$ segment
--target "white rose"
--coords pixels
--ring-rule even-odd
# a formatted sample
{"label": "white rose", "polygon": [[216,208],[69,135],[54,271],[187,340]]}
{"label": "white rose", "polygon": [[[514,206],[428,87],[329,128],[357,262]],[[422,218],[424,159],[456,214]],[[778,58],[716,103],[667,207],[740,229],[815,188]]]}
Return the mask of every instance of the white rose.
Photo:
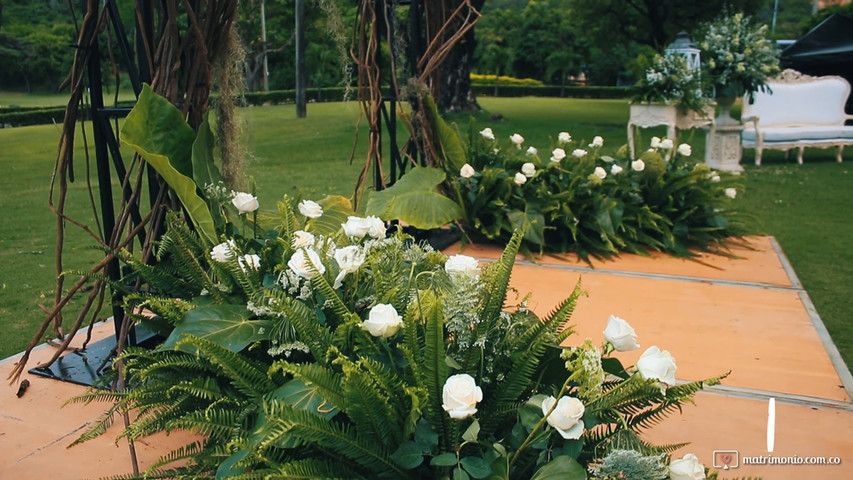
{"label": "white rose", "polygon": [[250,254],[238,258],[238,262],[240,266],[242,271],[246,272],[246,267],[252,268],[254,270],[260,270],[260,257],[254,254]]}
{"label": "white rose", "polygon": [[590,146],[590,148],[602,147],[604,142],[604,141],[603,137],[599,136],[594,136],[592,143],[588,146]]}
{"label": "white rose", "polygon": [[300,230],[294,232],[291,244],[293,248],[297,249],[302,248],[314,246],[313,245],[315,241],[315,237],[312,233]]}
{"label": "white rose", "polygon": [[607,175],[607,173],[603,167],[597,166],[594,171],[594,175],[601,179],[605,179]]}
{"label": "white rose", "polygon": [[585,150],[581,149],[575,149],[572,153],[573,156],[577,158],[582,158],[589,153]]}
{"label": "white rose", "polygon": [[526,151],[527,154],[530,155],[537,155],[538,153],[538,149],[533,146],[530,146]]}
{"label": "white rose", "polygon": [[721,177],[717,174],[715,173],[711,175],[710,181],[713,182],[719,182],[721,181]]}
{"label": "white rose", "polygon": [[535,166],[532,162],[527,162],[523,164],[521,168],[521,172],[527,177],[531,177],[535,174],[536,170]]}
{"label": "white rose", "polygon": [[[303,248],[298,250],[292,255],[287,264],[290,269],[299,276],[306,279],[310,279],[317,273],[321,274],[325,273],[325,267],[322,263],[316,251],[311,248]],[[310,268],[312,263],[316,271]]]}
{"label": "white rose", "polygon": [[561,143],[567,143],[571,142],[571,135],[567,132],[560,132],[558,135],[558,142]]}
{"label": "white rose", "polygon": [[692,148],[689,144],[683,143],[678,146],[678,153],[683,156],[690,156],[692,153]]}
{"label": "white rose", "polygon": [[371,237],[375,239],[380,239],[385,237],[386,233],[386,226],[384,222],[379,218],[375,216],[369,216],[366,218],[367,228],[368,226],[367,234]]}
{"label": "white rose", "polygon": [[321,206],[317,203],[313,201],[309,200],[302,200],[298,205],[298,209],[303,216],[310,218],[317,218],[323,215],[323,210]]}
{"label": "white rose", "polygon": [[467,374],[457,374],[452,376],[448,377],[443,387],[442,399],[443,403],[442,407],[453,419],[460,420],[469,417],[477,412],[476,404],[482,400],[483,396],[481,388],[477,386],[474,378]]}
{"label": "white rose", "polygon": [[224,263],[228,261],[232,254],[232,250],[235,246],[234,240],[229,240],[213,247],[210,253],[211,257],[217,262]]}
{"label": "white rose", "polygon": [[667,138],[660,141],[660,148],[663,149],[668,150],[673,148],[673,140]]}
{"label": "white rose", "polygon": [[460,170],[460,176],[463,178],[470,178],[474,176],[476,172],[475,169],[469,164],[467,163],[463,165],[463,166]]}
{"label": "white rose", "polygon": [[550,161],[554,162],[558,162],[565,158],[566,157],[566,153],[564,149],[560,148],[557,148],[552,151],[552,157],[551,155]]}
{"label": "white rose", "polygon": [[395,335],[403,323],[402,319],[393,306],[389,304],[377,304],[369,311],[368,319],[360,324],[361,328],[368,331],[372,336],[386,338]]}
{"label": "white rose", "polygon": [[661,146],[661,140],[659,137],[653,136],[650,143],[650,147],[653,149],[658,148]]}
{"label": "white rose", "polygon": [[445,263],[445,270],[452,278],[456,279],[462,276],[472,278],[479,278],[480,270],[479,262],[475,258],[464,255],[453,255],[448,257]]}
{"label": "white rose", "polygon": [[487,127],[483,129],[483,130],[479,132],[483,137],[489,140],[495,140],[495,137],[493,132],[492,129]]}
{"label": "white rose", "polygon": [[623,171],[623,168],[617,164],[613,164],[611,167],[611,169],[610,173],[613,175],[615,175]]}
{"label": "white rose", "polygon": [[672,460],[669,466],[670,480],[701,480],[706,478],[704,465],[700,463],[697,456],[691,453],[683,455],[685,456],[680,459]]}
{"label": "white rose", "polygon": [[527,178],[524,174],[519,172],[515,174],[514,179],[514,183],[519,186],[523,185],[527,182]]}
{"label": "white rose", "polygon": [[[558,402],[555,397],[551,396],[542,400],[542,409],[543,415],[547,415],[547,422],[565,439],[578,439],[582,435],[584,428],[584,424],[581,419],[585,411],[585,407],[579,399],[574,397],[566,396],[561,397]],[[553,406],[554,410],[548,415]]]}
{"label": "white rose", "polygon": [[517,133],[513,133],[510,137],[511,142],[516,145],[516,146],[519,150],[524,141],[524,137]]}
{"label": "white rose", "polygon": [[241,192],[235,192],[231,202],[237,209],[240,214],[250,213],[258,209],[259,205],[257,198],[249,193]]}
{"label": "white rose", "polygon": [[674,386],[676,382],[675,373],[677,367],[673,356],[667,351],[662,351],[656,346],[651,346],[640,357],[637,361],[636,366],[641,376],[645,379],[656,379],[669,386]]}
{"label": "white rose", "polygon": [[349,273],[354,273],[365,262],[365,252],[358,246],[353,245],[337,249],[334,253],[334,257],[340,269]]}
{"label": "white rose", "polygon": [[346,235],[352,237],[360,238],[365,236],[369,232],[371,225],[366,218],[351,216],[349,216],[347,222],[343,223],[342,226]]}
{"label": "white rose", "polygon": [[725,191],[725,195],[731,199],[735,199],[737,195],[737,190],[734,188],[726,188]]}
{"label": "white rose", "polygon": [[631,164],[632,170],[639,172],[643,171],[645,167],[645,164],[643,160],[639,159],[638,160],[634,160]]}
{"label": "white rose", "polygon": [[607,326],[603,332],[605,340],[611,343],[616,351],[624,352],[638,349],[640,346],[637,342],[637,336],[635,330],[623,319],[612,314],[609,318]]}

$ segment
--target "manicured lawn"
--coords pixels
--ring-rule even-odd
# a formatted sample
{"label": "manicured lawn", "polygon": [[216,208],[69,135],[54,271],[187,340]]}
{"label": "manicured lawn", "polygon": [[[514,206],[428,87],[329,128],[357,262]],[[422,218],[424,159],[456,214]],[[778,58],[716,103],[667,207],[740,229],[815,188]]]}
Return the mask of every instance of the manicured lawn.
{"label": "manicured lawn", "polygon": [[[809,151],[802,167],[771,151],[762,167],[751,167],[752,153],[744,158],[746,187],[739,197],[745,208],[757,216],[756,232],[776,235],[848,364],[853,366],[853,329],[847,321],[853,300],[846,290],[853,282],[853,251],[847,245],[853,236],[853,222],[847,221],[849,205],[853,204],[853,180],[850,163],[836,164],[831,152]],[[0,179],[0,207],[5,214],[0,226],[0,324],[3,329],[0,358],[22,351],[44,316],[38,305],[51,306],[54,272],[55,217],[48,209],[48,189],[59,131],[55,125],[9,129],[0,129],[0,168],[5,173]],[[275,203],[284,193],[316,198],[331,194],[350,196],[365,158],[366,128],[361,124],[353,163],[349,163],[360,110],[356,103],[309,104],[307,119],[296,119],[294,105],[242,109],[244,142],[250,157],[246,171],[254,183],[263,209],[275,210]],[[469,130],[467,124],[473,117],[477,131],[489,125],[500,140],[518,132],[539,149],[550,149],[559,131],[568,131],[577,139],[591,140],[596,134],[605,137],[605,147],[614,150],[626,142],[627,101],[618,100],[548,99],[509,99],[481,98],[486,113],[452,116],[464,136]],[[100,255],[91,242],[74,227],[68,227],[70,238],[66,251],[66,269],[84,269]],[[94,215],[85,189],[86,163],[81,153],[76,160],[77,181],[71,189],[70,209],[75,217],[90,222]],[[703,157],[704,137],[698,130],[679,139],[692,144],[695,158]],[[643,143],[653,134],[663,135],[662,128],[642,131]],[[72,309],[65,315],[68,322],[76,313]],[[500,112],[501,120],[490,118]],[[2,106],[8,97],[0,95]]]}

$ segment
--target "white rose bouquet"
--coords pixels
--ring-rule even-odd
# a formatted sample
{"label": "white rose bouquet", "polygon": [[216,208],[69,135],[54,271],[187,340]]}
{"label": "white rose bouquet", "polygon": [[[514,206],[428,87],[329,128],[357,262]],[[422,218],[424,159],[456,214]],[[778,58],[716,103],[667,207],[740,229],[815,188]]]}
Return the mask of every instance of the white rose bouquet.
{"label": "white rose bouquet", "polygon": [[684,112],[692,110],[701,112],[710,101],[703,93],[699,71],[690,71],[683,56],[675,54],[658,54],[644,67],[644,71],[635,87],[636,92],[633,98],[634,102],[664,103],[678,106]]}

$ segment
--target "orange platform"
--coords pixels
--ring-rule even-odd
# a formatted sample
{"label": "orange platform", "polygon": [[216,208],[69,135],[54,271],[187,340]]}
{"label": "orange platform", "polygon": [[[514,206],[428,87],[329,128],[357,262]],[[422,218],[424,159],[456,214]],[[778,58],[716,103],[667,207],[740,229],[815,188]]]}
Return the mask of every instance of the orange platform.
{"label": "orange platform", "polygon": [[[652,344],[671,352],[677,361],[679,381],[697,380],[732,371],[722,386],[708,388],[696,396],[696,405],[687,405],[681,415],[674,415],[644,434],[650,441],[661,444],[692,442],[673,454],[695,453],[708,466],[725,457],[734,468],[720,471],[720,479],[759,477],[766,479],[853,479],[853,378],[831,341],[807,295],[775,241],[768,237],[749,238],[749,248],[734,248],[736,258],[704,255],[695,260],[676,259],[665,255],[642,256],[630,255],[589,265],[571,257],[542,257],[533,262],[520,256],[511,281],[521,296],[532,291],[529,307],[543,315],[572,291],[579,278],[588,296],[581,299],[571,321],[577,333],[567,343],[580,343],[587,337],[600,344],[607,319],[612,313],[625,319],[637,330],[641,350],[620,355],[624,364],[632,366],[639,354]],[[70,449],[65,447],[105,410],[104,405],[63,405],[67,399],[84,391],[82,387],[26,374],[32,386],[20,400],[14,396],[18,386],[4,386],[0,398],[0,479],[34,478],[79,479],[129,473],[131,468],[126,442],[115,443],[121,421],[106,435]],[[772,397],[776,406],[774,461],[806,461],[806,457],[840,457],[841,465],[748,465],[745,461],[766,459],[768,403]],[[192,440],[189,434],[155,437],[135,445],[143,469],[160,455]],[[500,247],[469,245],[448,247],[446,254],[463,253],[487,261],[500,257]],[[0,362],[0,375],[5,379],[16,358]],[[31,366],[51,354],[48,346],[35,353]],[[96,336],[111,335],[111,324],[98,326]]]}

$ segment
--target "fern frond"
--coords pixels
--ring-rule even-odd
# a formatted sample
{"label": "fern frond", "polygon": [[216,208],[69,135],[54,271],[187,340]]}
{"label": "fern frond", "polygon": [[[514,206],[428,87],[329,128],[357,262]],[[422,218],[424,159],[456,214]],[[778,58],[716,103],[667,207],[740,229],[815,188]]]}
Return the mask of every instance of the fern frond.
{"label": "fern frond", "polygon": [[236,389],[251,398],[258,398],[270,391],[274,386],[266,374],[266,369],[261,364],[251,361],[245,356],[239,354],[210,341],[190,335],[186,335],[178,342],[177,347],[187,344],[197,348],[200,354],[205,356],[209,361],[220,368],[220,373],[224,374]]}
{"label": "fern frond", "polygon": [[292,461],[279,466],[272,472],[266,472],[263,478],[271,480],[311,480],[320,479],[339,480],[350,479],[355,480],[369,478],[356,474],[349,465],[346,464],[308,459],[302,460]]}
{"label": "fern frond", "polygon": [[519,231],[515,231],[508,242],[506,247],[499,260],[494,264],[492,274],[485,290],[489,293],[481,312],[481,316],[486,319],[497,317],[501,312],[506,296],[512,269],[521,244],[523,239],[523,233]]}
{"label": "fern frond", "polygon": [[169,422],[168,430],[183,430],[192,431],[215,440],[220,440],[224,441],[233,437],[241,425],[241,420],[242,416],[240,412],[232,408],[224,408],[212,409],[208,408],[203,410],[191,412]]}
{"label": "fern frond", "polygon": [[[190,460],[206,449],[205,448],[205,443],[201,441],[197,441],[183,446],[169,452],[158,459],[150,466],[146,470],[145,474],[147,475],[156,474],[163,466],[180,461]],[[150,477],[146,476],[146,478],[158,478],[156,477]],[[162,477],[166,478],[170,477]]]}
{"label": "fern frond", "polygon": [[285,293],[280,291],[265,289],[264,293],[274,300],[274,308],[286,314],[286,320],[290,322],[297,333],[300,341],[306,344],[315,359],[322,359],[334,344],[328,326],[320,324],[317,318],[317,313],[299,300],[287,297]]}
{"label": "fern frond", "polygon": [[353,422],[360,435],[369,442],[377,444],[389,451],[393,451],[403,440],[401,435],[402,430],[398,424],[399,411],[392,406],[392,398],[388,395],[396,392],[403,394],[403,389],[398,386],[398,390],[386,390],[382,387],[394,382],[386,377],[388,374],[387,370],[381,367],[370,370],[362,368],[366,362],[353,363],[342,359],[336,363],[341,363],[344,376],[342,384],[347,402],[345,412]]}

